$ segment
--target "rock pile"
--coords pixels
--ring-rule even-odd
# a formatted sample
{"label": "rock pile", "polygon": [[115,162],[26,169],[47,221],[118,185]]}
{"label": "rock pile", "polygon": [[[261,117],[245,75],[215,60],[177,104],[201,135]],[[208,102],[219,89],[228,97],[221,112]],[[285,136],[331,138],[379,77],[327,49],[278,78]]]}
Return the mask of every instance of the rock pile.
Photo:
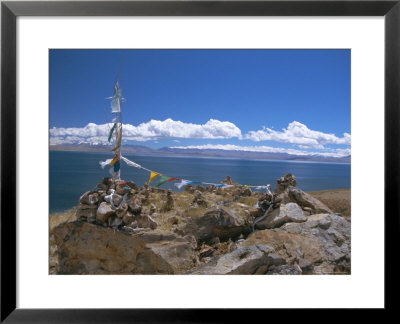
{"label": "rock pile", "polygon": [[[261,229],[279,227],[288,222],[301,222],[306,221],[305,216],[309,216],[313,214],[324,213],[333,213],[325,204],[300,189],[296,187],[296,180],[294,174],[286,174],[277,180],[276,190],[270,195],[268,193],[258,199],[258,210],[254,214],[255,217],[265,217],[264,219],[256,224],[256,228]],[[266,216],[265,214],[272,203],[271,209]]]}
{"label": "rock pile", "polygon": [[194,194],[194,198],[192,202],[192,207],[200,206],[203,207],[208,207],[208,203],[207,202],[203,197],[202,192],[198,190],[196,190]]}
{"label": "rock pile", "polygon": [[[50,234],[50,272],[58,274],[265,274],[331,274],[351,272],[351,255],[350,222],[344,218],[335,214],[321,202],[296,187],[296,177],[292,174],[287,174],[278,179],[275,191],[264,194],[250,189],[237,187],[225,188],[190,186],[180,193],[150,187],[146,182],[141,189],[133,182],[116,181],[105,177],[94,190],[86,192],[80,197],[75,221],[63,223],[53,228]],[[236,184],[229,176],[222,183]]]}
{"label": "rock pile", "polygon": [[[97,186],[95,190],[85,192],[80,198],[77,213],[77,218],[81,221],[85,221],[106,227],[110,227],[117,229],[124,227],[124,226],[134,228],[138,227],[155,229],[158,226],[149,214],[142,213],[142,205],[149,199],[150,189],[147,183],[141,190],[134,182],[127,182],[111,179],[113,178],[104,178]],[[154,209],[149,212],[154,213]]]}

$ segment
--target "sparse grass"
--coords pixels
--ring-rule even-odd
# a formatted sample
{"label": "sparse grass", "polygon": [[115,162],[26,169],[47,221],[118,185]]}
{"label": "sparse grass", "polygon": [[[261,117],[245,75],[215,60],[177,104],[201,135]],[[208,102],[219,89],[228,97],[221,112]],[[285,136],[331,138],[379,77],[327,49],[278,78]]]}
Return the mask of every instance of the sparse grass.
{"label": "sparse grass", "polygon": [[249,206],[254,207],[258,200],[258,198],[256,197],[250,196],[252,197],[240,197],[238,201],[238,202]]}
{"label": "sparse grass", "polygon": [[188,210],[186,214],[189,217],[194,217],[202,215],[206,212],[207,209],[204,207],[197,207],[199,208],[194,208],[188,209]]}

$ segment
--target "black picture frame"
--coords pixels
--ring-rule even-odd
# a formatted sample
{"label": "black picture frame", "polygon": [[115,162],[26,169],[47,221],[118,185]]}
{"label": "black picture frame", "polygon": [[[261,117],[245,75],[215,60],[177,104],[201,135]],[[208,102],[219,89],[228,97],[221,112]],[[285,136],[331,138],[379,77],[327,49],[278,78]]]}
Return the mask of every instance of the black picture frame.
{"label": "black picture frame", "polygon": [[[374,188],[385,191],[384,209],[385,215],[385,309],[396,307],[394,299],[388,298],[397,285],[399,275],[390,270],[392,261],[399,252],[388,252],[396,247],[389,243],[399,235],[400,196],[398,187],[400,178],[399,165],[400,145],[399,141],[400,97],[400,0],[382,1],[336,1],[332,0],[296,1],[277,0],[245,1],[180,1],[126,1],[122,2],[102,1],[2,1],[1,6],[1,322],[10,323],[76,323],[99,322],[103,323],[116,322],[120,323],[135,322],[225,322],[228,318],[235,319],[238,313],[245,310],[230,310],[224,309],[214,310],[212,316],[208,313],[200,310],[174,309],[100,309],[16,309],[16,274],[16,160],[16,35],[16,19],[20,16],[385,16],[385,184],[385,188]],[[251,316],[259,316],[258,311],[252,310]]]}

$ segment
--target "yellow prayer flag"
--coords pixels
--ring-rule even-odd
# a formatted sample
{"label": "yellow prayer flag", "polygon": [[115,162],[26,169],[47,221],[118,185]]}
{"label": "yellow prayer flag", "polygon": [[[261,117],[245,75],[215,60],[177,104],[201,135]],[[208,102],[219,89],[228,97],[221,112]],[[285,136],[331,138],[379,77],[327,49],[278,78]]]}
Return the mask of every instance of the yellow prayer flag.
{"label": "yellow prayer flag", "polygon": [[114,157],[109,164],[112,166],[115,166],[113,165],[119,161],[119,158],[117,154],[115,157],[114,155]]}
{"label": "yellow prayer flag", "polygon": [[160,176],[162,174],[155,172],[151,171],[150,177],[149,181],[150,183],[154,181],[156,177]]}

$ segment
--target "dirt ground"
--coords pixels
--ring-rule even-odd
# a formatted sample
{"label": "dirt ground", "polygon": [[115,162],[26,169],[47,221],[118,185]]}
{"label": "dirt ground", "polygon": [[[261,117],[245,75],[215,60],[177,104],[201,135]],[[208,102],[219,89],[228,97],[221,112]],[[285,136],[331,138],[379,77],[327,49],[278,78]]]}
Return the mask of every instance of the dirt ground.
{"label": "dirt ground", "polygon": [[65,212],[59,213],[50,214],[50,223],[49,225],[51,230],[58,225],[65,222],[69,222],[77,220],[76,215],[75,217],[76,209],[77,208],[73,208]]}
{"label": "dirt ground", "polygon": [[333,212],[337,213],[346,218],[350,218],[351,214],[351,189],[332,189],[334,190],[313,191],[308,193],[328,206]]}

